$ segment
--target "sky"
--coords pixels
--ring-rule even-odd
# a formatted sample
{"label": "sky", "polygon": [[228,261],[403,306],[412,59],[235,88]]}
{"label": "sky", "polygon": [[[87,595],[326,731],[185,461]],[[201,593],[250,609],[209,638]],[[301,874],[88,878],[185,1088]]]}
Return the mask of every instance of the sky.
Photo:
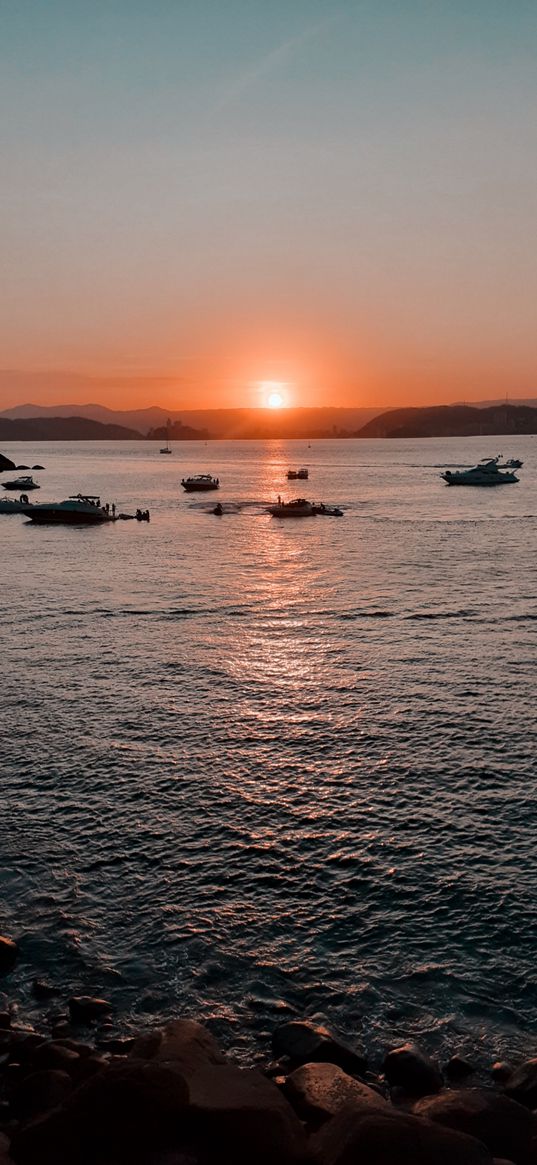
{"label": "sky", "polygon": [[0,405],[98,400],[115,408],[157,404],[177,408],[253,406],[266,403],[266,384],[279,383],[287,405],[387,406],[537,395],[537,263],[537,5],[531,0],[227,0],[0,0],[1,239],[0,324]]}

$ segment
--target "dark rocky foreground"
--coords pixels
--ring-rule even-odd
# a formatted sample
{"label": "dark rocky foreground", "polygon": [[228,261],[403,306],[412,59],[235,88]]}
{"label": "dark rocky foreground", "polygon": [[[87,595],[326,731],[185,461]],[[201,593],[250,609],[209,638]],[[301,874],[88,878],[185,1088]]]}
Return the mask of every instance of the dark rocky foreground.
{"label": "dark rocky foreground", "polygon": [[[0,1004],[0,1165],[270,1165],[494,1165],[537,1165],[537,1057],[513,1069],[507,1064],[490,1065],[488,1083],[477,1086],[475,1067],[456,1053],[442,1069],[413,1044],[388,1050],[381,1065],[369,1065],[363,1048],[350,1046],[325,1028],[306,1021],[290,1021],[275,1029],[266,1061],[251,1068],[238,1067],[205,1027],[189,1018],[175,1018],[158,1030],[130,1037],[120,1036],[110,1019],[111,1006],[103,999],[73,996],[62,1009],[50,984],[34,981],[34,997],[51,1008],[45,1032],[16,1023],[16,1007],[4,996]],[[17,956],[16,944],[0,938],[0,971],[8,974]]]}

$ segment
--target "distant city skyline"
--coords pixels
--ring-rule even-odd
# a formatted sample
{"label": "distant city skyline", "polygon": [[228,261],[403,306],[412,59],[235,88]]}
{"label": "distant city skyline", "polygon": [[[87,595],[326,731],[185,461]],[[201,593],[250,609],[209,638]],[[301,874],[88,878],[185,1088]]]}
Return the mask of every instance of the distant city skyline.
{"label": "distant city skyline", "polygon": [[175,409],[251,407],[265,403],[267,381],[283,385],[283,403],[292,406],[390,406],[533,397],[537,391],[535,316],[537,276],[533,253],[537,183],[537,7],[528,1],[473,0],[362,0],[184,1],[144,1],[26,0],[20,5],[0,4],[0,106],[3,125],[1,343],[0,409],[31,401],[43,405],[95,401],[120,410],[154,405]]}

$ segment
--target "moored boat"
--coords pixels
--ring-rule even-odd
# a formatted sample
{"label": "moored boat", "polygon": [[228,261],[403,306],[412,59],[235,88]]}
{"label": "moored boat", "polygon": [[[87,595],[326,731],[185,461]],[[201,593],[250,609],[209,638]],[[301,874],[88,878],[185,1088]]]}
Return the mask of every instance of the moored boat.
{"label": "moored boat", "polygon": [[40,485],[34,481],[33,477],[29,476],[25,476],[7,482],[3,482],[3,489],[10,490],[26,493],[29,491],[39,489]]}
{"label": "moored boat", "polygon": [[5,514],[26,513],[29,507],[33,507],[27,496],[23,494],[19,499],[4,498],[0,498],[0,514]]}
{"label": "moored boat", "polygon": [[337,516],[335,517],[343,516],[343,512],[340,508],[333,506],[327,506],[323,503],[318,504],[314,504],[313,508],[316,515],[327,516]]}
{"label": "moored boat", "polygon": [[295,479],[307,480],[309,476],[309,472],[307,468],[304,467],[297,470],[293,470],[289,469],[286,476],[288,480],[297,480]]}
{"label": "moored boat", "polygon": [[482,486],[489,487],[518,482],[519,480],[511,470],[503,472],[498,468],[499,457],[480,462],[477,466],[465,470],[455,471],[446,470],[441,476],[448,486]]}
{"label": "moored boat", "polygon": [[281,518],[298,518],[310,516],[315,516],[315,509],[312,503],[304,499],[297,499],[287,502],[282,501],[279,498],[277,503],[268,507],[268,512],[273,516]]}
{"label": "moored boat", "polygon": [[46,503],[31,505],[25,511],[30,520],[39,524],[75,524],[79,525],[98,524],[113,520],[113,515],[102,506],[98,496],[77,494],[59,503]]}
{"label": "moored boat", "polygon": [[181,480],[182,487],[188,492],[201,491],[207,491],[219,489],[219,479],[213,477],[209,474],[198,474]]}

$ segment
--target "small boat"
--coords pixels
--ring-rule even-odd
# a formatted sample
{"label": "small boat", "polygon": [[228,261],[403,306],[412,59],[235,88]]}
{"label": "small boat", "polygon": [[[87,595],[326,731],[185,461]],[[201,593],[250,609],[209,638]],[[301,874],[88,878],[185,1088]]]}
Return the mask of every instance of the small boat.
{"label": "small boat", "polygon": [[510,458],[502,465],[498,468],[519,469],[523,467],[523,461],[515,458]]}
{"label": "small boat", "polygon": [[168,419],[166,427],[166,443],[165,447],[160,447],[160,454],[171,454],[172,450],[170,446],[169,438],[170,428],[170,419]]}
{"label": "small boat", "polygon": [[12,481],[2,483],[4,489],[9,490],[17,491],[25,493],[30,490],[40,489],[39,484],[35,482],[31,476],[27,477],[22,477],[15,479]]}
{"label": "small boat", "polygon": [[268,512],[273,516],[281,518],[298,518],[310,516],[315,516],[315,508],[313,504],[305,499],[297,499],[288,502],[284,502],[279,499],[277,503],[268,507]]}
{"label": "small boat", "polygon": [[222,516],[224,512],[221,503],[218,503],[214,508],[212,512],[215,516]]}
{"label": "small boat", "polygon": [[327,506],[323,503],[318,504],[314,504],[313,508],[316,515],[327,516],[334,516],[336,517],[343,516],[343,512],[340,508],[333,506]]}
{"label": "small boat", "polygon": [[219,488],[219,478],[213,478],[210,474],[199,474],[181,480],[181,485],[187,492],[215,490]]}
{"label": "small boat", "polygon": [[9,498],[0,498],[0,514],[4,514],[25,513],[29,507],[33,504],[28,501],[28,495],[22,494],[18,500]]}
{"label": "small boat", "polygon": [[98,496],[77,494],[59,503],[47,503],[31,505],[25,511],[31,520],[39,524],[98,524],[113,520],[113,516],[102,506]]}
{"label": "small boat", "polygon": [[304,467],[297,470],[293,470],[289,469],[286,476],[288,480],[294,480],[298,479],[303,480],[307,480],[309,476],[309,472],[307,468]]}
{"label": "small boat", "polygon": [[484,486],[489,487],[518,482],[519,480],[511,470],[502,473],[499,468],[499,457],[481,461],[476,467],[454,472],[447,470],[440,475],[448,486]]}

